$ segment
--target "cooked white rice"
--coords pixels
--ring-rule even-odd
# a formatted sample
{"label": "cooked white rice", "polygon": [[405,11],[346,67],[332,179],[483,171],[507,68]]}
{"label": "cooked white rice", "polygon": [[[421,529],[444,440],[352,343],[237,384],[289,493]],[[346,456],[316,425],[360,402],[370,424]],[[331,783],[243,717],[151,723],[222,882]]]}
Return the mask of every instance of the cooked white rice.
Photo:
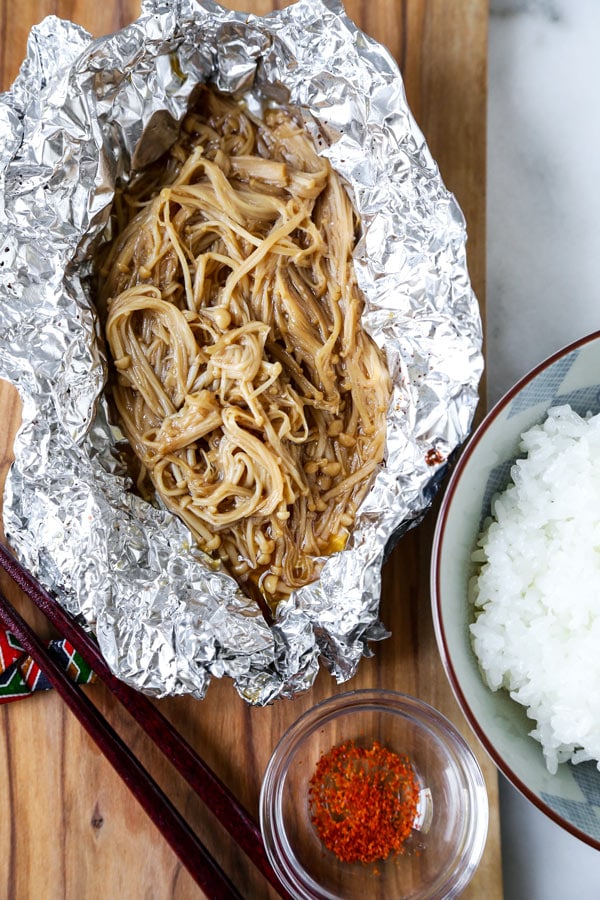
{"label": "cooked white rice", "polygon": [[516,462],[511,471],[512,484],[492,501],[492,516],[479,540],[474,559],[483,566],[471,583],[472,599],[478,611],[475,623],[471,626],[473,646],[488,684],[493,690],[505,688],[514,699],[526,707],[528,716],[537,723],[531,735],[541,743],[549,772],[556,772],[559,761],[600,760],[600,414],[583,420],[568,405],[551,409],[545,422],[522,435],[522,448],[528,456]]}

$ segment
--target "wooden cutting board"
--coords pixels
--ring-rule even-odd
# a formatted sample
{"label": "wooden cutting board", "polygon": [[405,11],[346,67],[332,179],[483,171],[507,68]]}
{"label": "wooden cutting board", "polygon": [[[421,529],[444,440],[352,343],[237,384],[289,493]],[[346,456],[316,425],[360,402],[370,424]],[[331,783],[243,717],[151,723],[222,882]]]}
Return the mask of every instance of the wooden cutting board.
{"label": "wooden cutting board", "polygon": [[[156,829],[56,694],[46,694],[0,707],[0,897],[14,900],[77,898],[199,898],[203,896]],[[256,816],[261,778],[271,752],[282,733],[304,710],[326,697],[350,688],[381,686],[410,693],[431,703],[457,724],[476,751],[486,775],[491,811],[489,835],[482,863],[463,897],[499,900],[502,896],[497,773],[474,739],[451,694],[439,660],[432,628],[428,580],[435,509],[421,526],[403,539],[385,568],[381,616],[394,635],[374,648],[375,656],[362,662],[357,677],[339,687],[323,672],[309,694],[262,709],[250,708],[239,699],[230,682],[213,683],[204,702],[183,698],[159,702],[161,708]],[[485,188],[487,0],[347,0],[347,12],[365,31],[388,46],[403,70],[409,102],[450,189],[455,193],[467,217],[470,234],[468,248],[471,279],[483,307],[485,292]],[[247,898],[274,897],[273,892],[121,710],[99,685],[88,692],[169,792]],[[3,90],[11,84],[23,59],[29,29],[48,13],[70,18],[98,36],[122,27],[138,16],[139,4],[131,0],[20,0],[19,4],[0,3],[0,77]],[[2,481],[10,461],[13,434],[19,420],[19,404],[13,389],[0,383],[0,474]],[[263,14],[282,4],[276,0],[230,0],[226,5]],[[46,626],[2,576],[0,584],[41,631]]]}

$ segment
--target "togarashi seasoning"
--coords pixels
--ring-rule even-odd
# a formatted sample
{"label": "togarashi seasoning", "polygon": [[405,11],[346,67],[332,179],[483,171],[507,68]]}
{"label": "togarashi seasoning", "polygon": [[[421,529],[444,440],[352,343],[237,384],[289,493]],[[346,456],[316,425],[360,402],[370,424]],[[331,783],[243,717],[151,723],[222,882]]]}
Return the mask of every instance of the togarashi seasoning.
{"label": "togarashi seasoning", "polygon": [[312,822],[322,843],[342,861],[369,863],[386,859],[391,854],[402,852],[404,843],[410,834],[417,814],[419,795],[419,785],[413,768],[407,756],[397,754],[374,740],[370,746],[363,746],[349,739],[333,748],[321,757],[309,784],[309,799]]}

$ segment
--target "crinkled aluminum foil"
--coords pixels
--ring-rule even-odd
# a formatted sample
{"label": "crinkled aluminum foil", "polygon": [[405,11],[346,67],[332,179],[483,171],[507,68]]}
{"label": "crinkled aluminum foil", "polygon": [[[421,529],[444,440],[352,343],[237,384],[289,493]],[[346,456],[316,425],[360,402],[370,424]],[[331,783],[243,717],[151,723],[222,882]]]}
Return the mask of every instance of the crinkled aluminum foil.
{"label": "crinkled aluminum foil", "polygon": [[[229,12],[210,0],[149,0],[135,24],[97,42],[75,25],[50,16],[31,32],[26,59],[12,90],[0,97],[0,374],[17,385],[25,408],[4,500],[5,533],[20,558],[70,611],[80,613],[95,630],[107,661],[123,680],[152,694],[204,694],[211,676],[230,675],[243,698],[259,704],[308,688],[315,677],[320,657],[340,682],[353,674],[370,641],[388,634],[378,618],[382,562],[388,542],[421,519],[433,496],[446,459],[469,433],[482,367],[480,317],[467,275],[464,222],[408,109],[399,72],[389,53],[350,23],[337,0],[304,0],[264,18]],[[90,255],[109,214],[115,180],[157,155],[173,139],[194,85],[209,78],[222,90],[292,102],[301,109],[319,147],[351,187],[363,227],[355,262],[366,301],[364,324],[386,353],[395,386],[389,417],[387,459],[360,510],[348,548],[326,560],[321,577],[280,605],[271,628],[228,575],[206,568],[185,527],[168,512],[145,503],[132,493],[118,453],[119,432],[109,425],[102,390],[106,371],[89,289]]]}

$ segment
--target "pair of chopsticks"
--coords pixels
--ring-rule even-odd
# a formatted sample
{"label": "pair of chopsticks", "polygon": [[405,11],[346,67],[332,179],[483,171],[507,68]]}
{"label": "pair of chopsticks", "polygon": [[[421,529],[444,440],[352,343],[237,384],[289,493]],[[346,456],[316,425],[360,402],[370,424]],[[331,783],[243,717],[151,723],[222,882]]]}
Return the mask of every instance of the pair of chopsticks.
{"label": "pair of chopsticks", "polygon": [[[127,710],[264,876],[282,897],[289,898],[268,861],[259,827],[233,794],[148,698],[117,679],[106,664],[95,641],[45,590],[0,542],[0,565],[17,585],[36,605],[63,636],[67,638],[100,679]],[[155,781],[90,700],[57,664],[34,632],[0,592],[0,620],[14,635],[37,664],[121,777],[203,891],[213,900],[241,900],[242,895]]]}

